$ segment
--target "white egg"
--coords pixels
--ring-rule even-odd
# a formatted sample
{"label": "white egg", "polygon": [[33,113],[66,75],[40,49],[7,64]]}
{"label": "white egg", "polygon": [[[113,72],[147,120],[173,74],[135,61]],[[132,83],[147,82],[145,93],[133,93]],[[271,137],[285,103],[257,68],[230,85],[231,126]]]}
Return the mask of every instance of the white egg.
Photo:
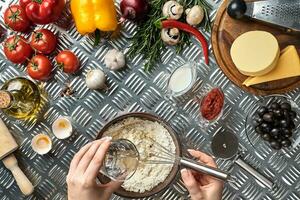
{"label": "white egg", "polygon": [[52,142],[51,138],[47,135],[43,134],[39,134],[35,136],[34,136],[31,143],[32,149],[37,153],[41,155],[43,155],[49,152],[52,148]]}
{"label": "white egg", "polygon": [[72,123],[71,122],[68,118],[69,117],[60,117],[56,119],[52,125],[52,131],[55,136],[59,139],[65,139],[71,136],[73,131]]}

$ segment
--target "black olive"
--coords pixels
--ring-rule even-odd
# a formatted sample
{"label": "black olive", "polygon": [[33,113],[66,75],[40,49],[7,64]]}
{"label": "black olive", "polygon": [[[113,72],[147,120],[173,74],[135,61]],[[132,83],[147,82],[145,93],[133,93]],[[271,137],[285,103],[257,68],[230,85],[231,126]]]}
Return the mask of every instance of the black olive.
{"label": "black olive", "polygon": [[291,129],[295,129],[295,127],[296,127],[294,122],[291,120],[289,123],[289,128]]}
{"label": "black olive", "polygon": [[268,109],[267,108],[263,106],[264,107],[260,107],[257,111],[258,115],[262,117],[267,111],[268,113]]}
{"label": "black olive", "polygon": [[271,138],[270,134],[266,133],[265,132],[262,136],[262,140],[263,139],[267,141],[270,141],[271,139]]}
{"label": "black olive", "polygon": [[282,145],[281,147],[281,143],[279,143],[279,142],[275,140],[271,140],[270,143],[271,147],[276,150],[277,150],[281,149]]}
{"label": "black olive", "polygon": [[285,139],[281,141],[281,143],[283,147],[287,147],[291,146],[291,141],[289,139]]}
{"label": "black olive", "polygon": [[256,125],[255,130],[258,134],[263,134],[263,128],[262,130],[261,126],[257,126]]}
{"label": "black olive", "polygon": [[285,138],[280,136],[277,136],[277,138],[274,137],[274,139],[275,139],[279,142],[283,141]]}
{"label": "black olive", "polygon": [[291,111],[290,110],[289,115],[292,119],[296,119],[297,117],[297,113],[295,111]]}
{"label": "black olive", "polygon": [[281,130],[282,135],[287,138],[290,138],[291,137],[293,133],[290,129],[284,128]]}
{"label": "black olive", "polygon": [[289,126],[289,121],[285,120],[287,119],[283,119],[279,121],[281,122],[280,123],[283,128],[288,128]]}
{"label": "black olive", "polygon": [[289,117],[289,110],[285,109],[283,109],[283,116],[285,117]]}
{"label": "black olive", "polygon": [[263,116],[263,120],[267,122],[273,122],[274,118],[274,114],[271,112],[267,112],[269,113],[265,113]]}
{"label": "black olive", "polygon": [[279,118],[283,116],[283,111],[281,109],[277,109],[273,111],[273,112],[275,116],[275,117]]}
{"label": "black olive", "polygon": [[289,103],[285,102],[286,103],[282,103],[281,106],[282,109],[285,109],[290,111],[291,109],[291,105]]}
{"label": "black olive", "polygon": [[275,119],[273,123],[274,128],[275,127],[279,127],[280,125],[280,121],[276,119]]}
{"label": "black olive", "polygon": [[263,123],[260,125],[263,131],[269,133],[271,130],[271,126],[267,123]]}
{"label": "black olive", "polygon": [[273,102],[275,103],[272,103],[270,107],[272,108],[270,109],[276,110],[280,108],[280,106],[277,102]]}
{"label": "black olive", "polygon": [[246,4],[244,0],[232,0],[229,4],[227,8],[227,12],[230,17],[237,19],[241,19],[244,15],[247,9],[247,8]]}
{"label": "black olive", "polygon": [[271,130],[271,134],[273,137],[281,135],[280,134],[280,130],[278,128],[274,128]]}

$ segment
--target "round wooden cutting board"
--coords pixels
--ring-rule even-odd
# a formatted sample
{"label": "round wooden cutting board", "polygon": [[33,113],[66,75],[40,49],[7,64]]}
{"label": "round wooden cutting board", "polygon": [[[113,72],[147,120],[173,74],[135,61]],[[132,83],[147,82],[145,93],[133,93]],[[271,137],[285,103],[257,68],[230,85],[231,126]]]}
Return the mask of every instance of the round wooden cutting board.
{"label": "round wooden cutting board", "polygon": [[290,45],[295,45],[300,54],[300,36],[290,35],[280,29],[271,27],[261,23],[248,20],[237,20],[233,19],[227,14],[226,10],[229,0],[225,0],[219,9],[214,23],[212,35],[212,45],[214,54],[217,62],[219,66],[228,78],[238,86],[244,90],[248,92],[252,93],[256,95],[264,95],[284,93],[292,90],[300,86],[300,77],[291,78],[265,83],[260,84],[247,87],[242,84],[247,77],[243,75],[238,71],[233,62],[230,55],[230,49],[232,44],[237,37],[246,32],[256,30],[260,30],[267,31],[273,34],[277,39],[279,43],[281,50]]}

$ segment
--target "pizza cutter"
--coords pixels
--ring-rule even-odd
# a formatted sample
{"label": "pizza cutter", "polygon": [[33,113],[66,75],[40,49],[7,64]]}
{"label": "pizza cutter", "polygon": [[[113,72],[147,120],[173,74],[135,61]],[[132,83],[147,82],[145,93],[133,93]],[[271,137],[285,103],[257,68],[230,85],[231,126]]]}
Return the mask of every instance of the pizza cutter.
{"label": "pizza cutter", "polygon": [[258,21],[274,26],[278,27],[285,30],[289,32],[300,34],[300,0],[266,0],[250,2],[246,2],[243,0],[233,0],[228,4],[227,11],[228,15],[233,18],[238,19],[246,18],[252,20]]}
{"label": "pizza cutter", "polygon": [[[255,169],[244,161],[241,157],[239,152],[238,151],[239,144],[238,139],[235,134],[234,134],[230,132],[218,132],[218,133],[214,135],[212,140],[211,147],[213,153],[216,157],[224,159],[233,159],[235,164],[236,164],[246,171],[251,175],[257,180],[269,189],[272,190],[273,186],[273,183],[263,175],[260,173]],[[234,182],[235,177],[231,176],[232,178],[232,182]]]}

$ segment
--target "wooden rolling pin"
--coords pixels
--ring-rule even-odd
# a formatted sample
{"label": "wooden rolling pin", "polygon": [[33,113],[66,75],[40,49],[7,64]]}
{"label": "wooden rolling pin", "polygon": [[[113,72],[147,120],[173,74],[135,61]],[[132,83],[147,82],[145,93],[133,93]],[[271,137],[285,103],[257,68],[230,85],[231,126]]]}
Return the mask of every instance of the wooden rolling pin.
{"label": "wooden rolling pin", "polygon": [[1,118],[0,119],[0,160],[2,160],[6,168],[10,170],[12,173],[21,191],[25,196],[29,195],[33,192],[34,188],[32,184],[28,179],[26,176],[19,167],[16,159],[13,153],[18,147],[18,145],[10,133],[4,122],[3,122]]}

